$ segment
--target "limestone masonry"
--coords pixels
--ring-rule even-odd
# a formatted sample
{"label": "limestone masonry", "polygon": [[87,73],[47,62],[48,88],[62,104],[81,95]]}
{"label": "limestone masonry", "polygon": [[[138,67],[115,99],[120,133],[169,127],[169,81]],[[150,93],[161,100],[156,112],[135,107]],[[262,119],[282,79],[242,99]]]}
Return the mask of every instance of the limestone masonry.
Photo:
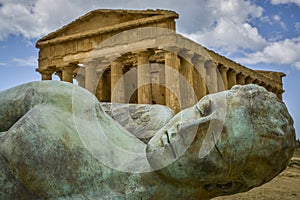
{"label": "limestone masonry", "polygon": [[[176,34],[175,20],[179,17],[176,12],[164,10],[94,10],[77,19],[69,24],[43,37],[36,43],[36,47],[40,49],[39,54],[39,65],[36,70],[42,75],[42,80],[51,80],[53,74],[59,75],[61,81],[72,82],[75,78],[79,85],[94,93],[100,101],[107,102],[148,104],[156,104],[167,105],[176,113],[183,109],[192,105],[207,94],[227,90],[238,84],[243,85],[253,83],[264,87],[275,94],[281,99],[283,91],[282,78],[286,74],[279,72],[252,70],[201,46],[201,45]],[[187,90],[186,84],[193,90]],[[179,72],[175,75],[171,70]],[[169,66],[165,68],[160,66]]]}

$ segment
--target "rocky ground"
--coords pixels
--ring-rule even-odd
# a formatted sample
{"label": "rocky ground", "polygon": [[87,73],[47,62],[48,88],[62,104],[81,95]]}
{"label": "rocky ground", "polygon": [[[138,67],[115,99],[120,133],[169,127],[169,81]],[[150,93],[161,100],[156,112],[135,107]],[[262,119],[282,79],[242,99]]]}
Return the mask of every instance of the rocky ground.
{"label": "rocky ground", "polygon": [[223,197],[214,198],[214,200],[250,200],[254,199],[271,200],[295,200],[300,199],[300,148],[297,148],[291,161],[289,165],[286,170],[269,182],[260,187],[251,190],[247,192],[229,196]]}

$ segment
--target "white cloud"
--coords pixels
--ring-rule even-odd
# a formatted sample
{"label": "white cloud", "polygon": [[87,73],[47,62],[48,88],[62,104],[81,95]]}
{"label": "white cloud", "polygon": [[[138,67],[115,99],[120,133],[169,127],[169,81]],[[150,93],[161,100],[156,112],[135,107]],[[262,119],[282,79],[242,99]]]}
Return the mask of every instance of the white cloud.
{"label": "white cloud", "polygon": [[292,66],[298,68],[296,69],[300,69],[300,37],[295,38],[291,39],[287,39],[280,41],[274,42],[270,42],[262,51],[258,51],[254,53],[247,54],[245,57],[236,59],[237,61],[242,63],[245,64],[249,64],[266,63],[279,65]]}
{"label": "white cloud", "polygon": [[278,15],[274,15],[273,18],[275,22],[279,23],[282,29],[287,30],[285,23],[282,21],[280,16]]}
{"label": "white cloud", "polygon": [[299,71],[300,69],[300,60],[298,63],[297,61],[294,65]]}
{"label": "white cloud", "polygon": [[38,65],[37,58],[34,56],[29,56],[31,57],[21,58],[13,58],[12,61],[14,63],[18,66],[31,67],[37,67]]}
{"label": "white cloud", "polygon": [[252,5],[250,1],[230,0],[214,0],[210,1],[211,5],[214,9],[217,15],[218,15],[222,18],[225,18],[237,23],[241,23],[248,20],[248,19],[253,17],[256,18],[261,16],[263,11],[264,10],[260,7],[253,4]]}
{"label": "white cloud", "polygon": [[204,32],[199,32],[195,34],[186,34],[186,36],[191,38],[197,41],[205,46],[211,46],[225,52],[229,52],[233,53],[239,51],[237,50],[245,49],[258,50],[263,48],[267,43],[264,38],[259,35],[258,30],[254,27],[247,23],[240,24],[236,24],[232,22],[224,20],[220,20],[216,26],[216,27],[211,30]]}
{"label": "white cloud", "polygon": [[267,43],[263,37],[259,33],[256,27],[252,26],[249,22],[253,19],[262,17],[263,8],[255,5],[248,1],[244,1],[234,0],[231,1],[227,0],[212,0],[208,2],[208,7],[211,11],[210,15],[206,17],[211,18],[211,23],[198,29],[198,31],[193,33],[185,33],[186,36],[189,37],[206,46],[219,49],[222,51],[230,52],[233,53],[239,50],[244,49],[259,50],[263,48]]}
{"label": "white cloud", "polygon": [[270,18],[267,16],[264,16],[260,17],[260,20],[263,22],[271,24],[272,23]]}
{"label": "white cloud", "polygon": [[300,6],[300,0],[271,0],[271,3],[274,5],[285,4],[289,3],[293,3],[299,6]]}
{"label": "white cloud", "polygon": [[6,1],[2,2],[2,6],[0,9],[0,39],[5,39],[8,35],[12,33],[18,35],[18,34],[22,34],[26,37],[36,36],[36,24],[34,23],[35,19],[34,14],[33,16],[30,12],[30,7],[29,2],[31,1],[26,2],[26,4],[18,3],[16,3],[16,1],[9,2],[9,3]]}
{"label": "white cloud", "polygon": [[273,18],[275,21],[280,21],[281,19],[282,18],[278,15],[274,15]]}
{"label": "white cloud", "polygon": [[0,62],[0,66],[6,66],[8,64]]}
{"label": "white cloud", "polygon": [[30,0],[26,1],[18,0],[0,0],[1,5],[0,10],[0,40],[6,39],[9,34],[22,35],[30,39],[35,38],[52,31],[69,22],[80,15],[81,15],[88,11],[88,8],[92,9],[91,4],[92,0],[87,6],[84,1],[76,0],[51,0],[53,1],[45,0]]}

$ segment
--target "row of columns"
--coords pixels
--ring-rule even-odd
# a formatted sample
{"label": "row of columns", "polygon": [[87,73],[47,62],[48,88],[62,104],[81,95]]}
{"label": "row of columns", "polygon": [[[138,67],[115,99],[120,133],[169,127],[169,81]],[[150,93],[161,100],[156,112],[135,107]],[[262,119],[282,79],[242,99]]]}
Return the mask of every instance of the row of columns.
{"label": "row of columns", "polygon": [[250,76],[243,74],[223,65],[218,65],[218,69],[222,78],[225,89],[226,90],[230,89],[235,85],[240,84],[238,85],[255,84],[262,86],[268,90],[269,91],[274,93],[279,97],[277,98],[282,99],[282,94],[284,91],[282,90],[267,84],[262,81],[259,80]]}
{"label": "row of columns", "polygon": [[[280,98],[283,90],[271,86],[250,76],[244,74],[221,64],[217,64],[210,60],[207,60],[201,56],[189,51],[181,50],[178,52],[165,52],[164,55],[165,72],[164,70],[165,104],[177,113],[184,108],[194,105],[200,99],[207,94],[221,91],[229,89],[237,84],[243,85],[252,83],[260,85],[273,92]],[[125,92],[125,83],[123,79],[124,71],[124,61],[121,57],[110,63],[109,73],[108,77],[104,76],[106,68],[99,71],[99,67],[97,63],[92,61],[85,64],[84,72],[79,72],[76,78],[80,86],[84,87],[91,92],[95,94],[101,100],[105,101],[124,102],[128,102]],[[137,69],[136,68],[137,90],[137,104],[152,104],[151,71],[151,67],[149,57],[155,53],[149,49],[145,51],[135,52]],[[74,64],[68,65],[56,68],[50,67],[45,70],[38,70],[42,76],[42,80],[51,80],[54,72],[60,76],[61,80],[72,83],[74,76],[74,72],[79,67]],[[99,73],[104,75],[99,81]],[[116,91],[117,84],[118,87]]]}
{"label": "row of columns", "polygon": [[62,81],[73,83],[74,74],[74,70],[79,67],[78,66],[74,64],[70,64],[70,65],[63,66],[56,69],[55,67],[50,67],[44,70],[37,69],[36,71],[38,71],[41,75],[42,76],[41,79],[44,80],[52,80],[52,76],[54,73],[59,76]]}

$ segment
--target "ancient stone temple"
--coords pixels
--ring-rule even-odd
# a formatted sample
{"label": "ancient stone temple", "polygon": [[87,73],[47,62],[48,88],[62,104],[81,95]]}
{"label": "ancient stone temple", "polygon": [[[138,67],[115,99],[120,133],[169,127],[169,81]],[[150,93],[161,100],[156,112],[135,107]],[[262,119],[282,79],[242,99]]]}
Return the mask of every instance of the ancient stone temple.
{"label": "ancient stone temple", "polygon": [[190,106],[207,94],[229,89],[236,84],[256,84],[261,85],[281,98],[283,93],[282,78],[285,74],[278,72],[252,70],[212,51],[176,33],[175,19],[179,18],[178,14],[172,11],[160,10],[95,10],[88,13],[56,31],[47,35],[39,40],[36,45],[39,50],[39,65],[36,70],[42,75],[42,80],[51,80],[54,74],[60,77],[61,81],[71,82],[75,79],[79,86],[83,87],[95,94],[99,101],[110,102],[166,105],[173,109],[176,113],[184,108]]}

